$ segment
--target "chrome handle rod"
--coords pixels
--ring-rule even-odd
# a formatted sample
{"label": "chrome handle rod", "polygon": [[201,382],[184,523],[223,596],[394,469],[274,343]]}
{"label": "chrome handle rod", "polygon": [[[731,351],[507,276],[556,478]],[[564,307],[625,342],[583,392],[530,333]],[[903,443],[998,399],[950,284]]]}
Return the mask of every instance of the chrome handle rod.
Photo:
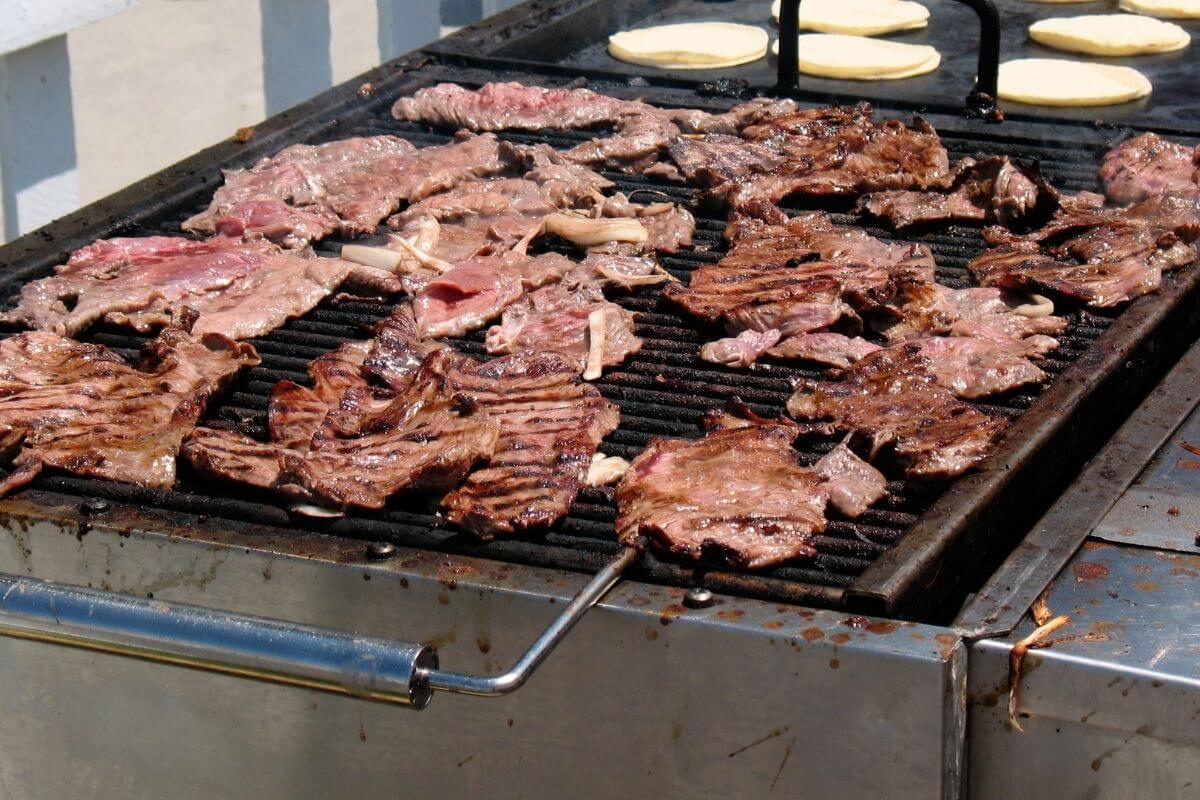
{"label": "chrome handle rod", "polygon": [[0,635],[85,649],[125,657],[404,705],[417,709],[425,707],[436,690],[483,696],[502,696],[520,687],[590,607],[601,599],[639,555],[636,549],[624,548],[587,583],[509,672],[498,676],[480,676],[440,671],[436,649],[424,644],[359,636],[339,631],[178,603],[172,603],[0,573]]}
{"label": "chrome handle rod", "polygon": [[437,655],[429,645],[398,642],[184,604],[138,598],[117,593],[0,574],[0,635],[80,648],[155,662],[423,708],[431,694],[415,679],[419,669],[437,666]]}
{"label": "chrome handle rod", "polygon": [[614,558],[593,577],[575,596],[569,604],[507,672],[493,676],[484,676],[445,671],[435,668],[419,668],[417,678],[427,689],[479,696],[502,696],[519,689],[559,643],[591,607],[595,605],[621,578],[623,574],[641,555],[634,547],[623,547]]}

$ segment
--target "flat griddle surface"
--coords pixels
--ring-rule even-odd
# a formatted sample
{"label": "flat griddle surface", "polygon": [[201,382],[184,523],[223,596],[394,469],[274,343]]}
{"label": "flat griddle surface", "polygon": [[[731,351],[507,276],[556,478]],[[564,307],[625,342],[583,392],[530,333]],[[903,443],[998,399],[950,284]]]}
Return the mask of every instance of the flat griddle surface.
{"label": "flat griddle surface", "polygon": [[[779,33],[770,15],[770,0],[592,0],[573,4],[567,12],[539,26],[525,30],[488,50],[474,49],[473,55],[494,55],[536,63],[546,63],[652,79],[662,78],[696,82],[738,77],[759,88],[771,87],[776,81],[776,60],[770,55],[746,65],[718,70],[666,70],[625,63],[607,55],[607,36],[619,30],[680,22],[723,21],[755,25],[768,31],[773,42]],[[1200,21],[1174,20],[1192,34],[1194,40],[1186,50],[1160,55],[1104,59],[1056,51],[1031,42],[1026,34],[1029,24],[1047,17],[1118,13],[1116,1],[1056,4],[1007,0],[996,0],[1003,23],[1001,61],[1029,57],[1065,58],[1131,66],[1145,73],[1155,91],[1146,99],[1110,107],[1054,108],[1011,103],[1001,104],[1010,116],[1132,126],[1182,132],[1200,132]],[[951,0],[919,0],[932,11],[928,27],[881,38],[936,47],[944,59],[938,70],[927,75],[895,81],[830,80],[801,75],[799,89],[812,96],[851,101],[863,99],[894,105],[948,110],[959,106],[973,84],[977,63],[978,21],[972,9]]]}

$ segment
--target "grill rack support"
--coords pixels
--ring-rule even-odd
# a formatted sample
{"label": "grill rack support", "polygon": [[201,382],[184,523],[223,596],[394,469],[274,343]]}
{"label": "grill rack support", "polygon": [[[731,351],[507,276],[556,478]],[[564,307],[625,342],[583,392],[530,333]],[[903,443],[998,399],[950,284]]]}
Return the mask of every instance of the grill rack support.
{"label": "grill rack support", "polygon": [[427,706],[435,690],[477,696],[503,696],[519,689],[583,616],[619,581],[641,552],[624,546],[580,591],[507,672],[492,677],[440,670],[436,648],[426,644],[389,640],[190,605],[144,599],[116,593],[0,573],[0,635],[91,650],[143,660],[402,705],[418,710]]}

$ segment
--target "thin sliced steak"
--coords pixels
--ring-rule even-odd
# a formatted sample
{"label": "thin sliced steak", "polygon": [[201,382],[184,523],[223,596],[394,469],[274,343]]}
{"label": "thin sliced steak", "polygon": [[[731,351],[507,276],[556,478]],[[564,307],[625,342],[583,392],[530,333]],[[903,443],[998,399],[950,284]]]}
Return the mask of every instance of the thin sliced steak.
{"label": "thin sliced steak", "polygon": [[748,367],[779,342],[781,335],[780,330],[770,329],[766,331],[745,330],[735,337],[728,337],[703,345],[700,350],[700,358],[709,362],[736,368]]}
{"label": "thin sliced steak", "polygon": [[280,484],[293,483],[317,498],[336,505],[381,509],[390,497],[402,491],[444,491],[460,482],[475,464],[490,457],[496,445],[499,426],[484,415],[464,406],[447,383],[445,373],[461,357],[440,349],[430,354],[404,393],[382,395],[369,387],[352,387],[343,394],[340,405],[327,416],[313,437],[307,454],[283,452]]}
{"label": "thin sliced steak", "polygon": [[786,338],[768,350],[768,355],[777,359],[807,361],[839,368],[846,368],[881,348],[879,346],[860,337],[853,337],[831,332],[798,334]]}
{"label": "thin sliced steak", "polygon": [[1006,422],[956,398],[951,391],[939,385],[918,347],[906,351],[903,346],[878,351],[853,364],[842,381],[807,382],[799,387],[788,403],[788,413],[814,430],[848,433],[867,444],[873,460],[883,450],[889,449],[911,479],[942,479],[958,476],[987,456],[1006,426]]}
{"label": "thin sliced steak", "polygon": [[447,376],[456,392],[469,399],[480,412],[499,424],[500,435],[489,463],[469,476],[465,483],[442,499],[448,519],[485,538],[547,528],[566,515],[579,490],[601,440],[615,429],[619,421],[618,407],[604,399],[596,389],[580,381],[574,364],[553,353],[522,353],[478,364],[458,360]]}
{"label": "thin sliced steak", "polygon": [[4,395],[0,399],[0,430],[24,434],[16,469],[0,486],[0,495],[28,483],[45,465],[75,474],[168,489],[175,481],[175,459],[184,438],[190,433],[210,397],[224,387],[243,368],[260,363],[254,348],[217,335],[195,337],[171,328],[147,345],[142,362],[135,370],[94,345],[82,345],[44,331],[22,334],[0,342],[0,363],[12,363],[15,368],[5,372]]}
{"label": "thin sliced steak", "polygon": [[655,438],[633,462],[617,490],[618,516],[616,524],[619,539],[625,545],[638,546],[643,535],[670,552],[692,559],[718,559],[753,569],[770,566],[790,559],[815,556],[814,537],[824,529],[827,494],[822,476],[803,466],[791,444],[795,432],[778,425],[751,425],[713,432],[695,441]]}
{"label": "thin sliced steak", "polygon": [[314,434],[328,412],[339,404],[347,389],[368,385],[361,369],[372,345],[369,341],[346,342],[335,350],[320,356],[309,364],[308,371],[313,380],[312,388],[305,387],[288,380],[281,380],[273,387],[268,406],[268,426],[272,441],[283,448],[307,450]]}
{"label": "thin sliced steak", "polygon": [[[218,232],[267,239],[297,247],[337,229],[348,236],[371,232],[404,201],[414,201],[449,188],[465,180],[497,174],[511,167],[494,136],[463,136],[453,143],[418,149],[403,139],[387,135],[339,140],[320,145],[293,145],[247,169],[226,171],[224,185],[217,190],[210,208],[186,221],[183,229],[200,233]],[[281,205],[295,210],[288,213]]]}
{"label": "thin sliced steak", "polygon": [[1107,196],[1116,203],[1138,202],[1158,195],[1175,194],[1190,196],[1200,194],[1200,171],[1197,166],[1197,150],[1162,138],[1154,133],[1144,133],[1121,142],[1105,155],[1100,172]]}
{"label": "thin sliced steak", "polygon": [[536,290],[504,310],[501,324],[489,328],[485,342],[487,352],[494,355],[524,352],[555,352],[577,365],[577,371],[582,372],[593,362],[600,367],[616,366],[641,349],[642,341],[635,334],[634,314],[620,306],[604,300],[598,286],[584,284],[579,286],[553,285]]}
{"label": "thin sliced steak", "polygon": [[171,237],[103,239],[77,251],[53,276],[25,284],[16,307],[0,316],[1,320],[68,335],[76,335],[101,318],[146,332],[164,325],[187,322],[194,334],[217,333],[242,338],[264,335],[291,318],[304,314],[348,279],[395,291],[401,288],[388,273],[336,259],[314,257],[310,252],[284,251],[268,243],[217,238],[200,241]]}
{"label": "thin sliced steak", "polygon": [[557,253],[548,253],[533,257],[514,251],[488,256],[477,256],[465,261],[426,284],[412,301],[418,327],[424,337],[458,336],[481,327],[500,316],[504,309],[520,298],[524,292],[561,279],[573,266],[567,258]]}
{"label": "thin sliced steak", "polygon": [[844,444],[839,444],[814,464],[814,470],[826,481],[825,486],[829,496],[829,503],[845,516],[853,519],[859,517],[887,494],[887,482],[883,474],[860,458]]}

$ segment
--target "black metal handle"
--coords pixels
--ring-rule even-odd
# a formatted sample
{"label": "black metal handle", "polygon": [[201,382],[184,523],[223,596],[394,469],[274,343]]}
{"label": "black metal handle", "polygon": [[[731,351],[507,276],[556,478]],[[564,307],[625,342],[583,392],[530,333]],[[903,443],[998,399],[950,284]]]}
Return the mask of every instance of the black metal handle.
{"label": "black metal handle", "polygon": [[[979,53],[976,84],[966,100],[968,112],[993,116],[997,87],[1000,47],[1000,17],[993,0],[956,0],[974,9],[980,23]],[[776,93],[789,96],[797,91],[799,78],[798,53],[799,19],[800,0],[782,0],[779,21],[779,46]]]}

